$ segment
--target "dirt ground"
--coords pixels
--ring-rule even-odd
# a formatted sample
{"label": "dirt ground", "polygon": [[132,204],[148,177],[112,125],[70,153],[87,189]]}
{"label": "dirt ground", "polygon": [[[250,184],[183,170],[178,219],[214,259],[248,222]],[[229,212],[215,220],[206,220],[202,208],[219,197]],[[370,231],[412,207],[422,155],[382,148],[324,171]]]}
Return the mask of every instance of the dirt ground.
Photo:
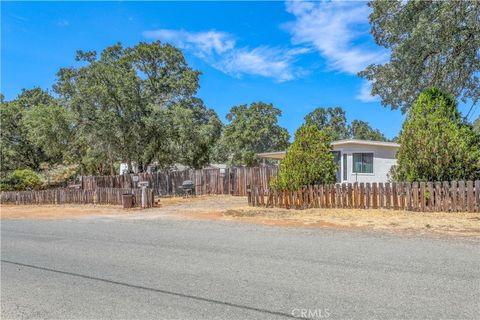
{"label": "dirt ground", "polygon": [[300,227],[378,230],[390,232],[433,234],[447,235],[474,238],[480,240],[480,213],[426,213],[386,210],[317,209],[299,210],[290,210],[275,208],[253,208],[246,205],[246,198],[242,197],[220,196],[205,196],[193,198],[162,198],[158,207],[143,210],[135,209],[125,210],[117,206],[67,205],[18,206],[8,205],[2,205],[0,209],[0,215],[2,219],[71,219],[96,216],[111,218],[138,219],[157,219],[162,218],[227,220],[248,223],[262,224],[286,227]]}

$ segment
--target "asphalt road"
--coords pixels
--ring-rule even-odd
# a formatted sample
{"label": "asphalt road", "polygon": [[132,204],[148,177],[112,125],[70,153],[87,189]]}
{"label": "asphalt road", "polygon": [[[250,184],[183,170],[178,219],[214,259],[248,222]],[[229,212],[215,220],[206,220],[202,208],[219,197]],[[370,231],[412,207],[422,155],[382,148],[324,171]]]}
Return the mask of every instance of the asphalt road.
{"label": "asphalt road", "polygon": [[478,243],[456,240],[406,237],[371,233],[320,229],[271,227],[228,222],[160,219],[154,220],[129,220],[92,218],[79,220],[21,221],[1,221],[1,319],[31,318],[80,319],[120,318],[171,319],[277,319],[303,316],[318,319],[480,319],[480,252]]}

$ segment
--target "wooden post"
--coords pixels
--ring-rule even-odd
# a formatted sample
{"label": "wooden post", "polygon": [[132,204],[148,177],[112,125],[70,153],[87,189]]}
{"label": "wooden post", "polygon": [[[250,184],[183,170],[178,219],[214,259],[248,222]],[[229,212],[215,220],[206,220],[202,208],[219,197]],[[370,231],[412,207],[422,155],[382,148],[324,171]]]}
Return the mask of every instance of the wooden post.
{"label": "wooden post", "polygon": [[388,183],[385,183],[385,194],[386,202],[385,200],[386,208],[389,209],[391,208],[391,192],[390,183],[386,182]]}
{"label": "wooden post", "polygon": [[412,206],[414,211],[419,211],[419,189],[418,182],[413,182],[412,185],[412,194],[413,204]]}
{"label": "wooden post", "polygon": [[325,197],[325,208],[330,208],[330,189],[329,185],[325,185],[324,187]]}
{"label": "wooden post", "polygon": [[341,187],[339,183],[335,184],[335,188],[336,206],[338,208],[342,208],[342,198]]}
{"label": "wooden post", "polygon": [[435,181],[435,211],[440,212],[442,209],[442,192],[441,183],[437,181],[436,183]]}
{"label": "wooden post", "polygon": [[401,182],[397,184],[397,188],[399,191],[399,206],[400,210],[405,210],[405,184],[402,182]]}
{"label": "wooden post", "polygon": [[370,183],[366,183],[366,188],[365,192],[366,196],[365,208],[368,209],[371,207],[371,194]]}
{"label": "wooden post", "polygon": [[359,206],[359,195],[358,184],[356,181],[354,184],[354,207],[356,210]]}
{"label": "wooden post", "polygon": [[348,192],[348,208],[353,208],[354,206],[353,201],[354,203],[353,198],[353,193],[352,184],[350,183],[349,182],[347,186]]}
{"label": "wooden post", "polygon": [[480,212],[480,180],[476,180],[475,183],[475,188],[476,208],[476,212]]}
{"label": "wooden post", "polygon": [[420,211],[425,212],[426,210],[426,206],[425,189],[425,182],[420,182]]}
{"label": "wooden post", "polygon": [[365,196],[365,188],[364,183],[360,183],[359,187],[360,189],[359,195],[360,199],[359,203],[360,207],[360,208],[365,209],[364,194]]}
{"label": "wooden post", "polygon": [[466,211],[465,194],[465,185],[464,181],[459,181],[458,184],[458,203],[459,211],[463,212]]}
{"label": "wooden post", "polygon": [[393,208],[394,210],[398,210],[399,209],[398,202],[398,196],[397,183],[393,182],[392,185],[392,190]]}
{"label": "wooden post", "polygon": [[475,201],[473,185],[473,181],[467,181],[467,206],[468,212],[475,212]]}
{"label": "wooden post", "polygon": [[408,182],[406,184],[406,202],[407,200],[406,206],[406,210],[411,211],[412,209],[412,195],[411,184],[412,183]]}
{"label": "wooden post", "polygon": [[377,183],[373,183],[372,186],[372,207],[373,209],[377,209],[378,207],[378,196]]}
{"label": "wooden post", "polygon": [[443,183],[443,205],[442,207],[444,212],[449,212],[450,210],[450,202],[451,204],[450,197],[450,189],[449,182],[445,181]]}
{"label": "wooden post", "polygon": [[428,200],[427,205],[428,203],[428,211],[434,211],[434,194],[433,183],[431,182],[427,182],[427,187],[426,194],[428,191]]}
{"label": "wooden post", "polygon": [[458,195],[457,183],[456,181],[452,181],[451,184],[450,192],[451,206],[451,211],[454,212],[458,211],[457,203]]}
{"label": "wooden post", "polygon": [[330,194],[331,198],[330,202],[331,204],[331,208],[335,208],[336,206],[336,191],[333,184],[332,186],[331,184],[330,189]]}

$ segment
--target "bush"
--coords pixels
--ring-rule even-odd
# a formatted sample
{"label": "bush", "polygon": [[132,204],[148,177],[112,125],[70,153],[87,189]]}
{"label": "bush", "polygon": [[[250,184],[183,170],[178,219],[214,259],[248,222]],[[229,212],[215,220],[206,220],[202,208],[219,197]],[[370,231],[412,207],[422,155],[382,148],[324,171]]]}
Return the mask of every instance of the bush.
{"label": "bush", "polygon": [[478,135],[473,131],[472,127],[464,123],[457,109],[457,103],[452,97],[436,88],[431,88],[422,92],[410,109],[399,136],[400,149],[397,153],[397,165],[392,170],[394,181],[444,181],[478,179],[480,175],[480,140]]}
{"label": "bush", "polygon": [[41,188],[43,184],[43,181],[37,173],[30,169],[18,169],[20,170],[15,170],[8,175],[4,181],[3,180],[0,187],[2,191],[10,190],[15,191],[37,189]]}
{"label": "bush", "polygon": [[296,132],[293,144],[288,148],[286,156],[281,162],[278,175],[272,182],[272,187],[280,189],[295,190],[305,185],[334,183],[336,179],[337,164],[334,161],[334,157],[331,151],[331,138],[324,130],[320,130],[314,125],[302,125]]}
{"label": "bush", "polygon": [[76,177],[78,169],[78,165],[75,164],[71,165],[56,164],[54,165],[47,165],[43,164],[42,167],[41,177],[42,177],[44,181],[52,184],[56,184],[65,183],[72,180]]}

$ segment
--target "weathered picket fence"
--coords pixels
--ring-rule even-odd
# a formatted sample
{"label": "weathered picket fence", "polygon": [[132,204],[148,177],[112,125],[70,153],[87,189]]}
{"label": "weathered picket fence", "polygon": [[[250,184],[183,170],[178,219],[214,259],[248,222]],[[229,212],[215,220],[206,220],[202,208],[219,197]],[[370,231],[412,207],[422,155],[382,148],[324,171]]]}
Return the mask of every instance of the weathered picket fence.
{"label": "weathered picket fence", "polygon": [[[191,180],[195,184],[195,195],[216,194],[214,195],[228,194],[238,196],[247,196],[247,185],[255,185],[265,188],[269,185],[270,179],[277,174],[277,167],[271,166],[264,166],[260,167],[234,167],[223,169],[212,169],[190,170],[175,171],[152,173],[138,173],[139,181],[149,181],[149,187],[153,189],[155,195],[162,196],[176,195],[182,193],[180,188],[184,180]],[[136,186],[132,174],[124,174],[126,175],[106,176],[85,176],[81,177],[81,188],[85,190],[93,190],[97,188],[132,188]]]}
{"label": "weathered picket fence", "polygon": [[[98,188],[94,190],[70,189],[53,189],[34,191],[13,191],[0,193],[0,204],[7,204],[24,205],[41,204],[98,204],[123,205],[123,194],[134,194],[134,206],[141,206],[141,189],[119,188]],[[152,189],[146,189],[145,207],[153,207],[154,203],[154,195]]]}
{"label": "weathered picket fence", "polygon": [[379,208],[396,210],[444,212],[480,212],[480,180],[475,181],[430,182],[396,183],[347,183],[331,185],[321,185],[307,186],[296,191],[268,189],[261,186],[252,185],[248,190],[247,197],[250,206],[258,206],[302,209],[311,208],[342,208],[365,209],[375,209]]}

